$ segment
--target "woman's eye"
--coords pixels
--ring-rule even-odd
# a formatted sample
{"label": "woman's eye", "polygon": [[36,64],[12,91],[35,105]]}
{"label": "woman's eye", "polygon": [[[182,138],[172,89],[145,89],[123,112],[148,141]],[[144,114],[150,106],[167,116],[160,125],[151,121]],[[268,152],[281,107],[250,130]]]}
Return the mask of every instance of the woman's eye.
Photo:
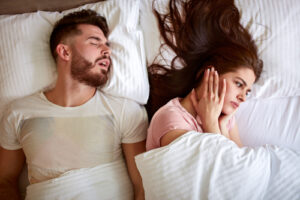
{"label": "woman's eye", "polygon": [[247,98],[249,95],[250,97],[251,91],[247,91],[246,94]]}
{"label": "woman's eye", "polygon": [[242,87],[242,83],[238,82],[236,82],[237,87]]}
{"label": "woman's eye", "polygon": [[92,45],[96,46],[99,45],[95,43],[91,43]]}

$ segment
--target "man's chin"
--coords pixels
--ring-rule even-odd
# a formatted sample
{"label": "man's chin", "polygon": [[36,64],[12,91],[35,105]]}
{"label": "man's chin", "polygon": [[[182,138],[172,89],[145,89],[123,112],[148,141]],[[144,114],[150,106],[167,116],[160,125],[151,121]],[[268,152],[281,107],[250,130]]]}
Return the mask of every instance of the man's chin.
{"label": "man's chin", "polygon": [[94,87],[100,87],[101,88],[105,86],[107,82],[107,80],[102,80],[100,81],[88,82],[87,85]]}
{"label": "man's chin", "polygon": [[102,87],[107,83],[108,79],[108,78],[109,77],[105,76],[101,75],[103,76],[93,76],[87,77],[83,80],[81,80],[81,82],[89,86],[94,87]]}

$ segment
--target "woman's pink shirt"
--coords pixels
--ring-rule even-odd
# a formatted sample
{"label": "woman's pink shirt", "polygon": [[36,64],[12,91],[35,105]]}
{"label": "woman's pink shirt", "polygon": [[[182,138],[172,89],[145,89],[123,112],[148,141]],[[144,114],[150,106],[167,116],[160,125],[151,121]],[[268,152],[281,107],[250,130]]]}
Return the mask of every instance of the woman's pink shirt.
{"label": "woman's pink shirt", "polygon": [[[170,100],[167,104],[160,108],[154,115],[149,126],[148,131],[146,145],[146,150],[148,151],[155,148],[159,148],[161,146],[160,143],[161,138],[167,133],[172,130],[176,130],[182,129],[180,130],[196,131],[202,133],[203,131],[200,124],[197,121],[180,103],[180,98],[175,98]],[[235,120],[230,120],[229,129],[233,127]]]}

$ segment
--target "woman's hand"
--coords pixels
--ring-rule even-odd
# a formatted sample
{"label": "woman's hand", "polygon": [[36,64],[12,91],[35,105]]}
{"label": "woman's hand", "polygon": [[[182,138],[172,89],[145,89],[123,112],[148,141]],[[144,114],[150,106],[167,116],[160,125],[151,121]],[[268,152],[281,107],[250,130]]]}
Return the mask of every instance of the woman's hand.
{"label": "woman's hand", "polygon": [[221,132],[221,134],[230,139],[231,139],[230,134],[228,128],[229,122],[232,118],[235,112],[234,112],[229,115],[221,115],[219,118],[219,125]]}
{"label": "woman's hand", "polygon": [[226,89],[226,81],[224,78],[220,94],[219,93],[219,76],[217,72],[212,68],[211,70],[209,69],[206,70],[201,84],[196,90],[198,91],[193,90],[191,96],[191,101],[194,108],[202,123],[202,127],[204,132],[220,133],[219,123],[219,119],[223,106]]}

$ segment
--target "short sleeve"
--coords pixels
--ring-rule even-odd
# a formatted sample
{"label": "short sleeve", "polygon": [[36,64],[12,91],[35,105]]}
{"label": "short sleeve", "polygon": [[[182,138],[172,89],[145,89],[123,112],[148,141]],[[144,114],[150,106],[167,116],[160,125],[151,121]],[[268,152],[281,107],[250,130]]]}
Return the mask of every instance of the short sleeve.
{"label": "short sleeve", "polygon": [[144,106],[141,105],[135,102],[130,100],[126,100],[124,103],[121,113],[120,124],[121,138],[121,142],[124,143],[134,143],[142,141],[146,139],[148,124],[148,120],[147,113],[144,107]]}
{"label": "short sleeve", "polygon": [[9,106],[4,113],[1,121],[0,130],[0,144],[2,148],[10,150],[16,150],[22,148],[17,135],[17,131],[18,127],[16,123],[16,118],[14,114],[10,108],[12,108]]}
{"label": "short sleeve", "polygon": [[160,140],[163,135],[172,130],[180,129],[183,130],[194,130],[194,127],[191,126],[189,121],[186,120],[188,120],[177,107],[165,107],[162,109],[158,110],[156,114],[153,117],[148,130],[147,143],[147,150],[150,149],[160,147]]}

